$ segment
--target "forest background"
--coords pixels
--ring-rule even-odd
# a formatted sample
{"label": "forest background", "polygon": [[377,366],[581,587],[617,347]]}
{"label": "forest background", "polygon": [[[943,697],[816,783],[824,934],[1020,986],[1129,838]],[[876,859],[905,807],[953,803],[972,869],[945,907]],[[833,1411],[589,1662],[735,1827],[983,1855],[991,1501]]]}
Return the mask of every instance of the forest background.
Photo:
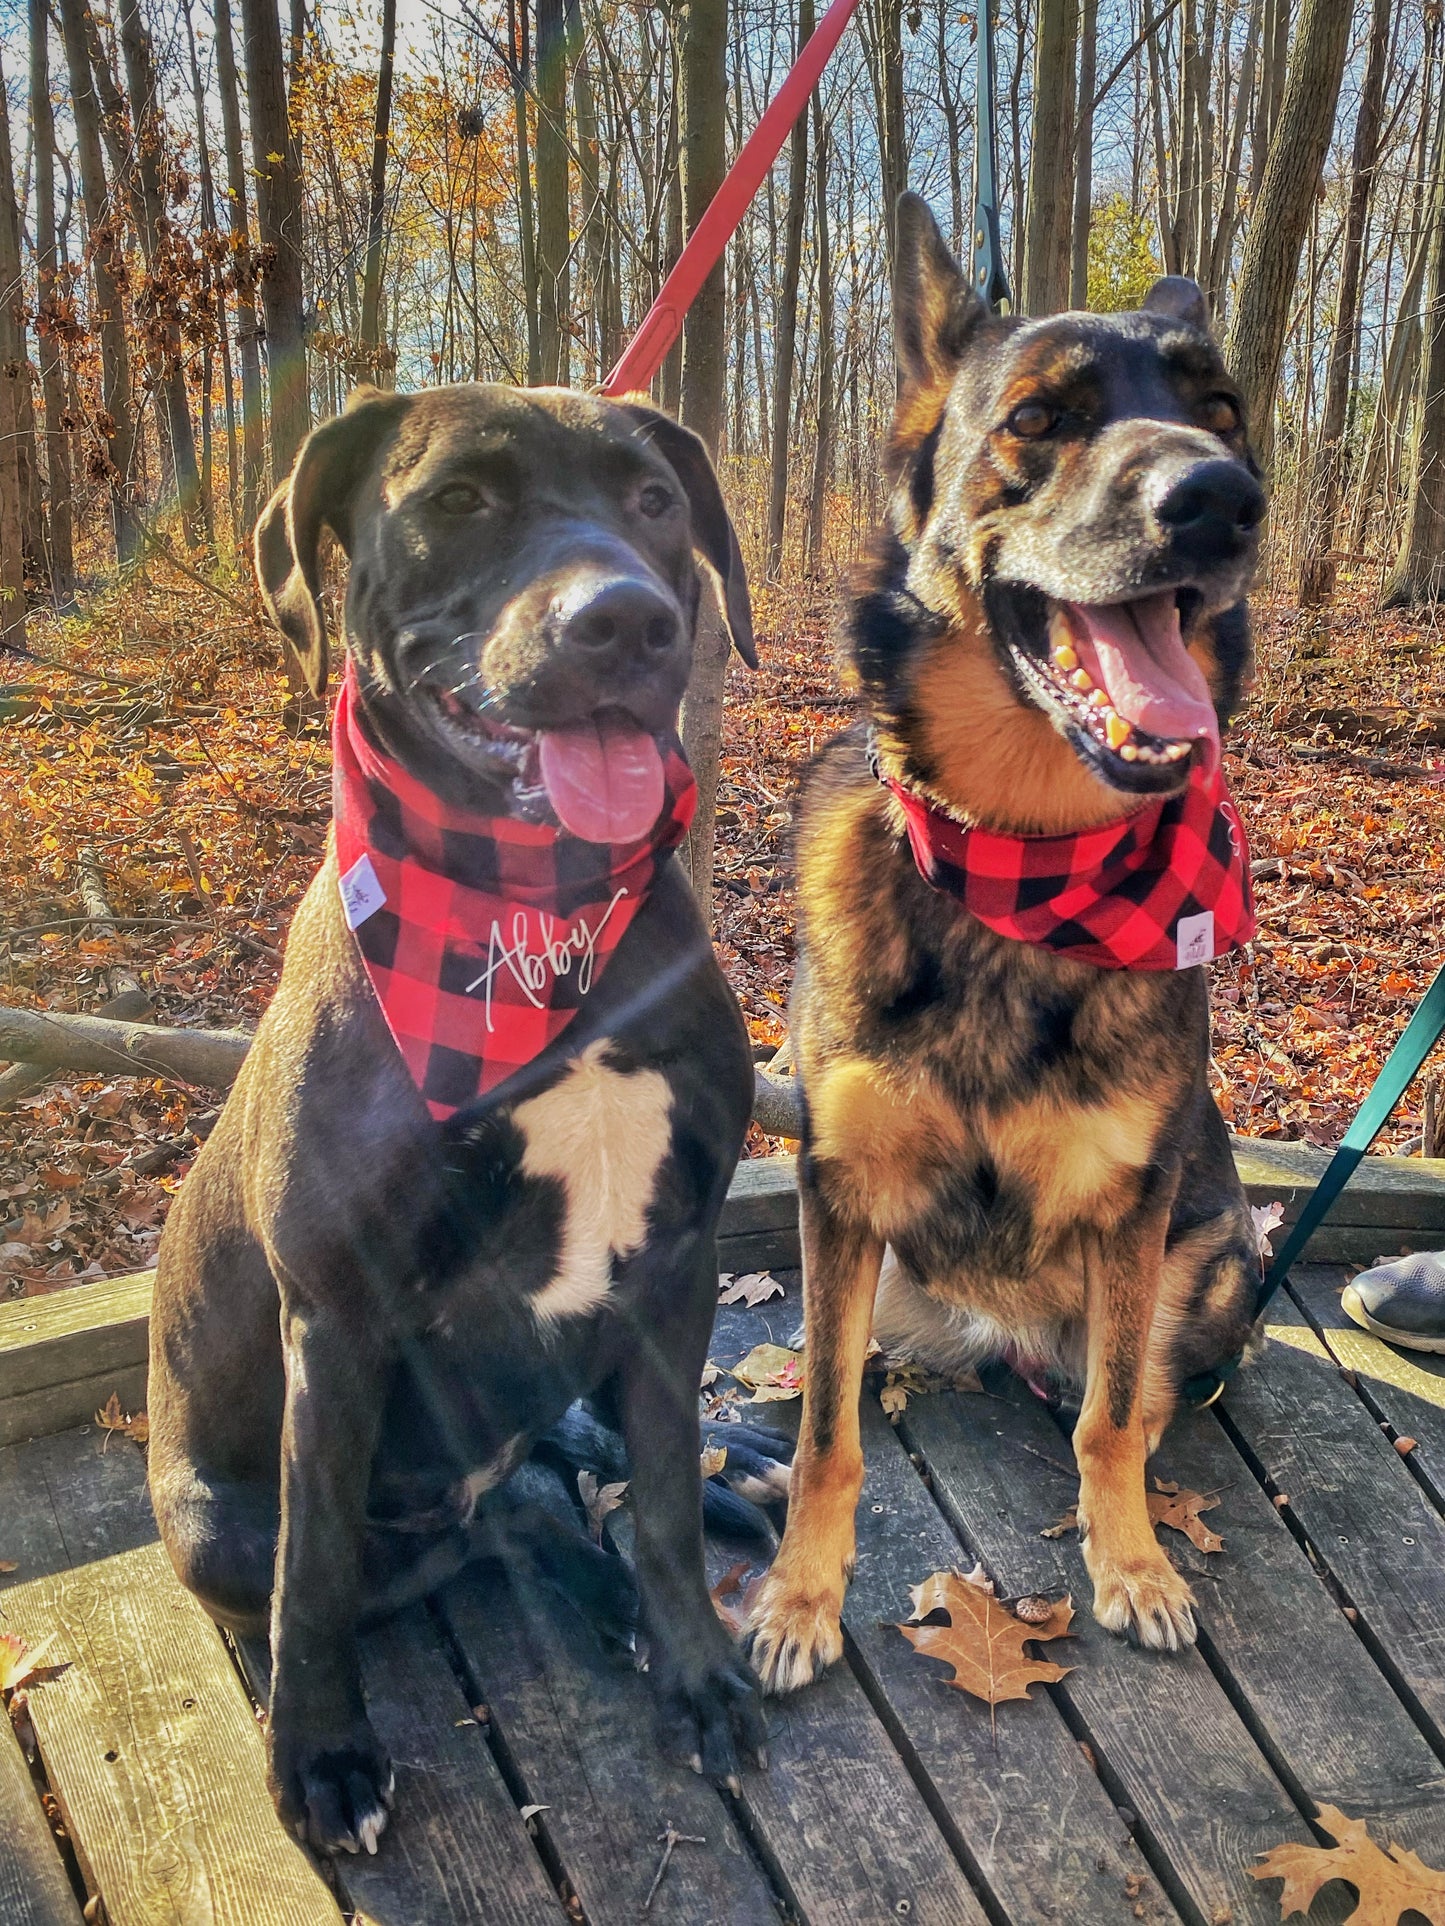
{"label": "forest background", "polygon": [[[383,0],[380,8],[307,0],[0,0],[0,1006],[42,1014],[54,1043],[0,1072],[0,1288],[24,1295],[143,1263],[219,1095],[213,1087],[77,1056],[66,1019],[97,1009],[177,1028],[253,1023],[273,989],[286,924],[324,843],[330,780],[325,724],[260,615],[244,554],[249,526],[306,432],[363,380],[409,388],[460,379],[596,384],[629,338],[724,171],[815,23],[813,9],[739,0]],[[1000,0],[998,24],[1001,219],[1010,277],[1022,311],[1130,307],[1160,271],[1191,273],[1204,287],[1269,467],[1274,507],[1256,618],[1261,670],[1228,759],[1253,846],[1262,931],[1250,955],[1214,966],[1216,1096],[1237,1131],[1334,1143],[1437,964],[1445,886],[1445,646],[1436,611],[1445,575],[1445,55],[1436,0]],[[714,447],[753,580],[764,667],[752,678],[704,636],[687,733],[707,802],[689,856],[761,1060],[781,1044],[793,942],[788,826],[798,767],[851,713],[829,653],[836,586],[881,510],[880,446],[895,386],[889,323],[891,208],[904,184],[926,194],[956,247],[969,245],[977,20],[954,0],[861,0],[854,23],[654,387]],[[1396,1147],[1437,1148],[1436,1072],[1429,1066],[1395,1119]]]}

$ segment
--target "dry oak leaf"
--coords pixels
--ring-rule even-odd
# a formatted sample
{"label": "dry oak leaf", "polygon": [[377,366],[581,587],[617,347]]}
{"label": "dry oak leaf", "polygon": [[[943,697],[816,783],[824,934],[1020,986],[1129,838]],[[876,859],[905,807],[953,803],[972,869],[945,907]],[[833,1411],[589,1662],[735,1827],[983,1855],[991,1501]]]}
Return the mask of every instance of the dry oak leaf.
{"label": "dry oak leaf", "polygon": [[727,1446],[719,1444],[709,1444],[703,1448],[700,1454],[700,1468],[702,1477],[706,1479],[722,1473],[726,1465],[728,1455]]}
{"label": "dry oak leaf", "polygon": [[764,1343],[758,1345],[731,1370],[731,1375],[753,1392],[748,1402],[784,1401],[800,1396],[802,1389],[802,1360],[800,1354],[782,1346]]}
{"label": "dry oak leaf", "polygon": [[[1204,1524],[1199,1513],[1217,1507],[1221,1501],[1217,1495],[1204,1495],[1182,1487],[1176,1482],[1155,1478],[1156,1490],[1145,1494],[1151,1526],[1163,1525],[1183,1533],[1201,1552],[1212,1553],[1223,1550],[1223,1538]],[[1042,1530],[1040,1536],[1056,1540],[1078,1527],[1077,1508],[1071,1507],[1055,1524]]]}
{"label": "dry oak leaf", "polygon": [[[122,1412],[117,1393],[112,1393],[105,1406],[94,1413],[94,1422],[108,1434],[119,1432],[142,1446],[148,1442],[149,1424],[147,1413],[143,1411],[133,1414]],[[106,1440],[106,1448],[109,1443],[109,1434]]]}
{"label": "dry oak leaf", "polygon": [[30,1648],[20,1635],[13,1633],[0,1634],[0,1692],[20,1687],[40,1669],[43,1655],[55,1641],[55,1634],[48,1635],[37,1647]]}
{"label": "dry oak leaf", "polygon": [[1248,1869],[1256,1880],[1282,1879],[1281,1918],[1307,1912],[1322,1887],[1337,1878],[1356,1888],[1360,1904],[1347,1917],[1350,1926],[1397,1926],[1403,1915],[1413,1911],[1436,1926],[1445,1926],[1445,1872],[1427,1867],[1416,1855],[1392,1842],[1386,1851],[1375,1845],[1364,1821],[1349,1819],[1334,1806],[1321,1805],[1316,1824],[1338,1843],[1332,1849],[1287,1842],[1271,1850],[1260,1865]]}
{"label": "dry oak leaf", "polygon": [[910,1589],[915,1621],[942,1610],[950,1617],[947,1625],[899,1624],[897,1628],[921,1654],[948,1662],[955,1674],[947,1682],[993,1706],[1007,1700],[1028,1699],[1030,1684],[1058,1682],[1073,1668],[1029,1656],[1024,1647],[1029,1640],[1050,1640],[1068,1635],[1073,1613],[1071,1599],[1055,1602],[1042,1622],[1022,1620],[981,1585],[956,1572],[940,1571]]}
{"label": "dry oak leaf", "polygon": [[783,1295],[783,1285],[766,1271],[735,1277],[731,1274],[719,1274],[720,1289],[719,1304],[730,1305],[740,1303],[753,1307],[774,1297]]}
{"label": "dry oak leaf", "polygon": [[593,1536],[600,1544],[604,1523],[609,1514],[621,1507],[630,1482],[626,1480],[601,1485],[594,1473],[583,1470],[577,1473],[578,1490],[592,1528]]}

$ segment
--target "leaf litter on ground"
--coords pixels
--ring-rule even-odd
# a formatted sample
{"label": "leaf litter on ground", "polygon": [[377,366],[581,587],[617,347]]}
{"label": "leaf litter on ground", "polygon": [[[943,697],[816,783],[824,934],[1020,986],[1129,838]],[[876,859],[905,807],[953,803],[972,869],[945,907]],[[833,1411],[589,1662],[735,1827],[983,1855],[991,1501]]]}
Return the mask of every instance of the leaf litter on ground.
{"label": "leaf litter on ground", "polygon": [[[953,1676],[945,1681],[994,1708],[1004,1701],[1030,1698],[1029,1686],[1036,1683],[1055,1683],[1073,1669],[1033,1655],[1025,1649],[1031,1641],[1049,1641],[1070,1635],[1073,1610],[1070,1597],[1055,1601],[1034,1597],[1018,1601],[1014,1609],[998,1599],[981,1566],[971,1574],[936,1571],[910,1590],[913,1623],[899,1623],[896,1628],[922,1655],[941,1660],[953,1668]],[[921,1623],[941,1612],[947,1624]]]}
{"label": "leaf litter on ground", "polygon": [[1397,1926],[1407,1913],[1419,1914],[1433,1926],[1445,1926],[1445,1871],[1426,1866],[1417,1855],[1393,1842],[1384,1850],[1375,1843],[1364,1820],[1352,1819],[1331,1805],[1320,1805],[1315,1824],[1337,1843],[1329,1848],[1290,1842],[1272,1848],[1250,1872],[1254,1880],[1282,1880],[1281,1918],[1308,1912],[1317,1894],[1329,1882],[1340,1879],[1355,1888],[1359,1904],[1346,1916],[1347,1926]]}
{"label": "leaf litter on ground", "polygon": [[802,1355],[786,1347],[770,1343],[759,1343],[729,1373],[753,1393],[746,1402],[754,1403],[789,1400],[800,1396],[802,1391]]}
{"label": "leaf litter on ground", "polygon": [[768,1272],[758,1272],[736,1277],[732,1274],[720,1274],[719,1281],[720,1286],[719,1303],[723,1305],[745,1304],[752,1307],[784,1294],[784,1286]]}
{"label": "leaf litter on ground", "polygon": [[[1200,1514],[1218,1507],[1222,1499],[1216,1494],[1202,1494],[1155,1476],[1155,1490],[1146,1493],[1150,1523],[1155,1526],[1161,1525],[1184,1534],[1203,1553],[1217,1553],[1223,1549],[1224,1539],[1203,1523]],[[1078,1528],[1077,1507],[1071,1507],[1056,1523],[1041,1530],[1041,1537],[1057,1539]]]}

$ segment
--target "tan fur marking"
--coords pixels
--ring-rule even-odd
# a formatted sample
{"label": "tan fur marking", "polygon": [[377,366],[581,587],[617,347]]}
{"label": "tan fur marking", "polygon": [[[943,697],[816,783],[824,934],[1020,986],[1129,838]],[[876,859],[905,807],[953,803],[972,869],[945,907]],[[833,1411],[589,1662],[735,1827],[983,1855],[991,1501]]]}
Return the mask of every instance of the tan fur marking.
{"label": "tan fur marking", "polygon": [[556,1275],[531,1299],[538,1320],[547,1322],[591,1312],[608,1296],[613,1258],[629,1256],[642,1245],[657,1175],[671,1144],[671,1089],[658,1071],[619,1072],[606,1063],[607,1041],[591,1043],[557,1086],[517,1107],[513,1118],[527,1141],[521,1169],[528,1176],[559,1179],[568,1198]]}
{"label": "tan fur marking", "polygon": [[811,1147],[817,1158],[842,1164],[848,1177],[833,1207],[869,1222],[883,1237],[902,1227],[931,1201],[935,1174],[941,1162],[966,1142],[966,1133],[957,1112],[921,1078],[905,1088],[895,1085],[879,1065],[860,1058],[827,1064],[809,1094],[812,1125]]}
{"label": "tan fur marking", "polygon": [[1032,1187],[1035,1218],[1042,1232],[1080,1222],[1106,1226],[1123,1217],[1135,1202],[1135,1187],[1127,1178],[1147,1164],[1158,1128],[1160,1105],[1153,1099],[1125,1094],[1106,1106],[1074,1106],[1043,1100],[1020,1105],[990,1119],[984,1136],[1000,1169],[1024,1177]]}
{"label": "tan fur marking", "polygon": [[927,643],[920,652],[914,682],[918,751],[934,772],[932,789],[952,811],[994,829],[1023,834],[1061,834],[1117,820],[1129,812],[1125,798],[1089,773],[1073,750],[1040,710],[1020,704],[997,661],[979,607],[969,598],[972,620]]}

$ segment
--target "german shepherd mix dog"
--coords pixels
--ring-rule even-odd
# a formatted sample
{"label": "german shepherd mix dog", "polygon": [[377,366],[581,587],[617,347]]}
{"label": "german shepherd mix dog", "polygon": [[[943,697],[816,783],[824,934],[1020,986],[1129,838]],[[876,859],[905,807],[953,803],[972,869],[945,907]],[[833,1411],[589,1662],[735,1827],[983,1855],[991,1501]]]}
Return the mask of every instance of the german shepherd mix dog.
{"label": "german shepherd mix dog", "polygon": [[[973,294],[922,201],[906,195],[899,206],[895,328],[902,382],[889,446],[890,518],[851,597],[847,651],[870,718],[825,749],[806,780],[798,822],[800,949],[791,1027],[806,1104],[800,1176],[806,1331],[805,1401],[785,1539],[751,1613],[751,1657],[769,1690],[798,1688],[836,1657],[863,1470],[856,1406],[871,1323],[885,1349],[948,1370],[997,1353],[1081,1385],[1079,1525],[1101,1623],[1154,1649],[1187,1646],[1195,1636],[1190,1590],[1154,1540],[1143,1472],[1187,1378],[1237,1352],[1248,1336],[1259,1265],[1250,1217],[1207,1080],[1207,980],[1193,962],[1251,931],[1246,860],[1219,774],[1219,724],[1236,706],[1249,659],[1245,604],[1265,503],[1236,391],[1207,333],[1203,299],[1191,281],[1161,280],[1137,313],[993,319]],[[1069,851],[1113,848],[1125,894],[1086,907]]]}
{"label": "german shepherd mix dog", "polygon": [[[179,1576],[223,1625],[272,1638],[269,1768],[280,1813],[317,1847],[374,1850],[392,1797],[392,1768],[364,1707],[356,1637],[360,1623],[426,1594],[517,1525],[514,1472],[573,1400],[592,1393],[625,1436],[636,1509],[637,1578],[662,1737],[670,1753],[727,1783],[764,1742],[758,1687],[712,1609],[702,1563],[698,1390],[716,1303],[716,1224],[750,1114],[753,1076],[746,1031],[672,850],[687,826],[694,786],[675,742],[705,564],[720,581],[732,639],[752,659],[748,600],[735,538],[702,443],[653,409],[554,391],[464,385],[411,395],[365,393],[311,436],[257,528],[256,565],[267,604],[321,694],[328,674],[318,549],[327,524],[348,551],[347,654],[336,724],[336,824],[324,864],[294,917],[279,985],[227,1105],[178,1198],[161,1245],[151,1329],[151,1492],[162,1537]],[[606,1559],[578,1532],[552,1549],[570,1571]],[[760,1485],[783,1470],[764,1449],[753,1461]]]}

